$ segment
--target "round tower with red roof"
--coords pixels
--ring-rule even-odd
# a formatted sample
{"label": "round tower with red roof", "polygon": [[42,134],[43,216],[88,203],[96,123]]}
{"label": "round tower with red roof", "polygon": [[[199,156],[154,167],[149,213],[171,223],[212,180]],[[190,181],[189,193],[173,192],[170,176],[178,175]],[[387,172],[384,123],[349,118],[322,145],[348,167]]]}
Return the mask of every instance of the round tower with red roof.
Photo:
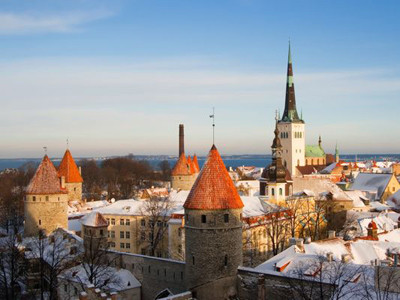
{"label": "round tower with red roof", "polygon": [[68,198],[67,192],[64,183],[58,175],[55,167],[46,154],[43,159],[26,190],[26,194],[24,204],[24,213],[25,217],[24,230],[24,236],[33,236],[38,234],[39,230],[43,230],[45,234],[49,234],[58,228],[68,229],[68,216],[67,218]]}
{"label": "round tower with red roof", "polygon": [[58,176],[65,181],[65,185],[68,193],[68,201],[82,201],[82,186],[83,180],[80,169],[76,164],[74,160],[69,149],[67,149],[61,162],[58,169]]}
{"label": "round tower with red roof", "polygon": [[227,299],[236,295],[236,281],[237,269],[242,263],[242,225],[241,218],[243,203],[228,173],[217,148],[213,145],[206,161],[184,204],[185,212],[186,282],[187,288],[191,290],[195,298],[202,299]]}

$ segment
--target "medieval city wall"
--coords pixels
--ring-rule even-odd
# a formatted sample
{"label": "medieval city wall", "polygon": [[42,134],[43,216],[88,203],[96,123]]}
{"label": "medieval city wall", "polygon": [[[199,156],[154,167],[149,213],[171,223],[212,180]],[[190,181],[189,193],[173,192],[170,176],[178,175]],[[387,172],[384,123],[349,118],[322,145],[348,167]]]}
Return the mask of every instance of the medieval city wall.
{"label": "medieval city wall", "polygon": [[65,183],[65,186],[68,192],[68,201],[73,201],[75,200],[82,201],[82,183]]}

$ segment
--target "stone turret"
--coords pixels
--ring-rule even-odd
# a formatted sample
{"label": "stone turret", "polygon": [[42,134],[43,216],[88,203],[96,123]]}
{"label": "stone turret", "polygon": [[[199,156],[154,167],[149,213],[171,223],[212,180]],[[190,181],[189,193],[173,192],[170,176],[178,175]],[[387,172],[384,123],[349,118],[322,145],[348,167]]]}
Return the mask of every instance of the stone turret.
{"label": "stone turret", "polygon": [[84,241],[85,253],[92,251],[95,256],[97,250],[101,248],[106,248],[107,239],[108,235],[108,224],[107,220],[103,217],[101,213],[94,211],[84,217],[81,222],[82,224],[82,236]]}
{"label": "stone turret", "polygon": [[24,236],[30,236],[37,235],[39,230],[43,230],[46,234],[49,234],[58,228],[68,229],[67,204],[68,198],[66,189],[64,184],[65,178],[63,177],[59,178],[55,167],[46,154],[27,188],[24,204],[24,213],[25,217],[24,232]]}
{"label": "stone turret", "polygon": [[67,149],[62,160],[58,169],[58,175],[60,178],[65,177],[65,185],[68,192],[68,200],[71,201],[76,201],[74,200],[81,201],[82,199],[82,186],[83,180],[80,169],[76,164],[69,150]]}
{"label": "stone turret", "polygon": [[236,295],[236,281],[237,269],[242,263],[242,226],[241,217],[243,204],[237,191],[215,146],[210,150],[207,160],[191,190],[184,205],[185,211],[186,282],[187,288],[191,290],[196,299],[227,299]]}

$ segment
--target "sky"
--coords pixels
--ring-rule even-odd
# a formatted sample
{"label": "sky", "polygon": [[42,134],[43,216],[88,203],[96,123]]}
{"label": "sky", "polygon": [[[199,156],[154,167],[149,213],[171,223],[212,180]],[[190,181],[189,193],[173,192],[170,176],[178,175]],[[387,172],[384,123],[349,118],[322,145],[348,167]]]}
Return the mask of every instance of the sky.
{"label": "sky", "polygon": [[312,1],[204,0],[200,1],[110,0],[1,0],[0,5],[0,158],[41,157],[45,146],[51,156],[62,157],[68,138],[71,151],[75,157],[138,154],[178,154],[178,124],[185,124],[186,152],[205,155],[212,144],[212,122],[209,116],[215,106],[215,140],[220,152],[226,154],[270,154],[273,135],[275,110],[284,110],[288,41],[291,41],[297,107],[306,122],[306,144],[316,144],[320,134],[325,152],[332,152],[337,142],[342,153],[400,153],[399,113],[400,109],[400,74],[399,67],[400,39],[399,1]]}

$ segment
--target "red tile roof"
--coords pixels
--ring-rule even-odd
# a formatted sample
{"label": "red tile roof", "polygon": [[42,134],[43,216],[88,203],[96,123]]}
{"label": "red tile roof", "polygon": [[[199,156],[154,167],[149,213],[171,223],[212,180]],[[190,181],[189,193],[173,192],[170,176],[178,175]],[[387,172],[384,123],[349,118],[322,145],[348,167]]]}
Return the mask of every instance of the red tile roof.
{"label": "red tile roof", "polygon": [[215,145],[213,145],[208,155],[208,157],[199,175],[190,192],[184,205],[185,209],[208,210],[231,209],[238,209],[244,206],[236,189],[231,179],[220,155]]}
{"label": "red tile roof", "polygon": [[173,169],[171,173],[172,176],[187,175],[191,175],[190,168],[186,157],[184,153],[182,153],[179,158]]}
{"label": "red tile roof", "polygon": [[35,174],[31,180],[27,188],[26,193],[29,194],[57,194],[66,193],[66,190],[61,188],[60,180],[58,176],[57,171],[54,165],[48,157],[49,156],[45,155]]}
{"label": "red tile roof", "polygon": [[197,155],[195,154],[193,158],[194,166],[195,164],[195,169],[196,173],[199,173],[200,172],[200,168],[198,162]]}
{"label": "red tile roof", "polygon": [[58,175],[59,177],[64,176],[65,178],[65,182],[68,183],[79,183],[83,182],[83,180],[79,172],[79,170],[69,150],[67,149],[62,160],[58,169]]}

